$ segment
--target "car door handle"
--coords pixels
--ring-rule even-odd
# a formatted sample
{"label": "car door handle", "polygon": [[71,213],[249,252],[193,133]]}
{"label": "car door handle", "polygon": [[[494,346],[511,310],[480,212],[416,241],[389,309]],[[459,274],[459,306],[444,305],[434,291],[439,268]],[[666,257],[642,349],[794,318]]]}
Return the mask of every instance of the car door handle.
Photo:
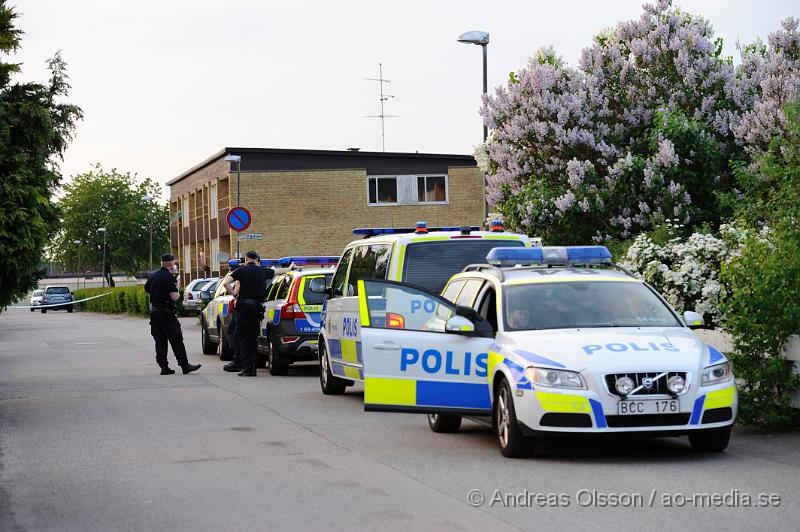
{"label": "car door handle", "polygon": [[380,350],[399,350],[400,348],[401,347],[397,344],[393,343],[379,343],[381,344],[376,344],[375,343],[374,348]]}

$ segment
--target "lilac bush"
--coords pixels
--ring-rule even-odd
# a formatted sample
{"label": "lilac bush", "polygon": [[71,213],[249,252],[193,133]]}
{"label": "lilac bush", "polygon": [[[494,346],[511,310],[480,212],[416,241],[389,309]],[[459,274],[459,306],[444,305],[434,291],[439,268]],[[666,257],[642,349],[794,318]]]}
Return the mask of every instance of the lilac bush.
{"label": "lilac bush", "polygon": [[735,69],[732,60],[721,56],[722,40],[715,39],[709,22],[673,7],[669,0],[646,6],[640,19],[621,23],[595,36],[593,44],[584,50],[576,69],[565,64],[552,49],[540,49],[525,68],[511,75],[508,84],[485,98],[481,112],[485,124],[493,130],[489,141],[476,149],[476,157],[488,175],[488,200],[512,228],[559,243],[580,243],[624,239],[675,218],[688,227],[707,222],[718,226],[721,212],[715,194],[733,189],[731,162],[748,159],[781,124],[781,104],[797,94],[798,21],[787,19],[782,30],[769,36],[769,44],[743,48],[743,64]]}

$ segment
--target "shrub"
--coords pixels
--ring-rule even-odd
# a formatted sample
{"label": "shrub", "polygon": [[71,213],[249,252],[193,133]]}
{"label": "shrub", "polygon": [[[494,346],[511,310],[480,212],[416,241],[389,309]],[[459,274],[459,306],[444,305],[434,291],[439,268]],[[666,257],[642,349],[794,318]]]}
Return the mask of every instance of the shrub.
{"label": "shrub", "polygon": [[796,421],[796,414],[790,404],[792,394],[800,388],[800,375],[793,373],[793,363],[784,359],[782,355],[785,344],[789,337],[800,332],[800,282],[800,231],[793,227],[781,226],[775,232],[769,243],[750,235],[747,239],[742,252],[728,263],[723,265],[722,278],[729,292],[722,302],[722,310],[725,314],[726,330],[733,336],[734,352],[729,355],[736,375],[739,380],[739,416],[744,423],[759,426],[766,429],[786,428]]}
{"label": "shrub", "polygon": [[[678,221],[671,221],[655,231],[638,235],[625,254],[621,264],[657,289],[677,311],[694,310],[702,314],[709,325],[720,325],[723,319],[719,304],[725,293],[725,289],[719,278],[722,265],[740,252],[746,238],[755,232],[736,225],[724,224],[720,227],[719,236],[695,232],[685,239],[678,236],[684,227]],[[752,237],[759,242],[765,242],[769,234],[769,229],[764,227]]]}
{"label": "shrub", "polygon": [[[94,299],[78,304],[78,309],[94,312],[117,314],[126,314],[147,317],[149,312],[149,303],[148,296],[144,290],[143,285],[136,286],[78,289],[74,293],[76,299],[82,299],[103,294],[110,293],[110,295]],[[182,317],[188,315],[182,304],[183,289],[179,289],[179,298],[176,304],[177,308],[176,314]]]}

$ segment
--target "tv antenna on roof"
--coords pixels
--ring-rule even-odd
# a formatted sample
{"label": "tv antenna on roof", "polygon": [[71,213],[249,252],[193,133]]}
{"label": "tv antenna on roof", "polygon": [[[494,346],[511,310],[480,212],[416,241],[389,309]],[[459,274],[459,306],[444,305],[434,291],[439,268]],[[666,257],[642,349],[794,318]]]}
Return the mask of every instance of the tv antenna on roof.
{"label": "tv antenna on roof", "polygon": [[381,118],[382,149],[385,153],[385,118],[397,117],[400,115],[386,115],[384,111],[384,102],[394,97],[394,95],[389,95],[384,93],[384,83],[389,84],[390,80],[383,78],[382,71],[382,63],[379,63],[379,78],[365,78],[366,80],[379,82],[380,92],[380,101],[381,111],[379,115],[367,115],[368,118]]}

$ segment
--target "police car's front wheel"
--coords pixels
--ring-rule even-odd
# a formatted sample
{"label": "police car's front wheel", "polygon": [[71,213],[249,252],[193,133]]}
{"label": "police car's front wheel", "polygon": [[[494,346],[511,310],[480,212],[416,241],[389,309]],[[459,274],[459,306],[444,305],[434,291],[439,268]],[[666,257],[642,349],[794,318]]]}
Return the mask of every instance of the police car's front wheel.
{"label": "police car's front wheel", "polygon": [[729,444],[731,433],[731,426],[720,428],[694,431],[689,434],[689,440],[694,450],[701,452],[721,452],[725,450]]}
{"label": "police car's front wheel", "polygon": [[518,425],[514,407],[512,392],[506,380],[502,379],[499,384],[494,401],[494,418],[501,451],[505,457],[514,458],[529,456],[534,450],[534,442],[532,438],[524,437]]}
{"label": "police car's front wheel", "polygon": [[462,417],[460,416],[448,414],[427,414],[429,426],[433,432],[440,433],[454,433],[458,431],[462,421]]}
{"label": "police car's front wheel", "polygon": [[323,341],[320,341],[319,346],[320,372],[320,383],[323,394],[328,395],[339,395],[344,393],[346,388],[346,381],[343,380],[334,376],[331,371],[328,356]]}

